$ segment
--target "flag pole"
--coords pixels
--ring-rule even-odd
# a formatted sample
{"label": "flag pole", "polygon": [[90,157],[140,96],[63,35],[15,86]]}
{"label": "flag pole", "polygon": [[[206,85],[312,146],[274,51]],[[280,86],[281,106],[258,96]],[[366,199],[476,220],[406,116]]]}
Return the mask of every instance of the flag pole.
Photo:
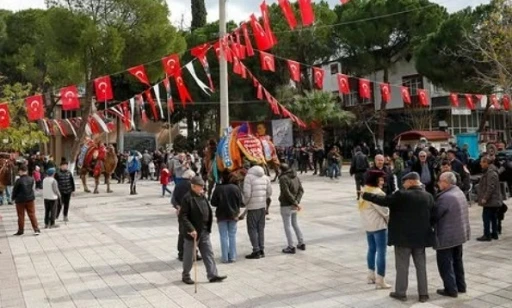
{"label": "flag pole", "polygon": [[219,0],[219,33],[220,57],[219,61],[220,71],[220,130],[219,132],[221,136],[225,129],[229,128],[229,111],[228,88],[228,68],[225,51],[222,47],[222,41],[226,34],[226,0]]}

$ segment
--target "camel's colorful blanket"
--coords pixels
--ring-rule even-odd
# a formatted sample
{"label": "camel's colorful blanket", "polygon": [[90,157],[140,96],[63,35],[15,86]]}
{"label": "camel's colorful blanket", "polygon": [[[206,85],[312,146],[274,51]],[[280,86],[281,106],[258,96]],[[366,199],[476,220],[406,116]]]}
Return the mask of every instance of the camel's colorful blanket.
{"label": "camel's colorful blanket", "polygon": [[97,159],[99,161],[104,161],[106,154],[106,146],[97,146],[94,141],[88,141],[83,145],[79,154],[77,164],[78,168],[81,168],[85,166],[89,166],[93,160],[93,159]]}

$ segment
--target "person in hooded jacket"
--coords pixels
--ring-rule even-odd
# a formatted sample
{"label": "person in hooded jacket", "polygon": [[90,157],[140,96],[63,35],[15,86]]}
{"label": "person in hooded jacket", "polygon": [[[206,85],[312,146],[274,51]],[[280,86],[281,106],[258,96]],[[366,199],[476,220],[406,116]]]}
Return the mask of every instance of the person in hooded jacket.
{"label": "person in hooded jacket", "polygon": [[281,208],[281,214],[288,245],[288,246],[281,251],[284,253],[291,254],[295,254],[296,250],[293,241],[292,230],[292,226],[298,242],[297,248],[301,250],[305,250],[306,246],[304,242],[303,236],[297,221],[297,214],[302,208],[300,204],[304,191],[302,184],[295,171],[286,164],[282,164],[280,168],[282,172],[279,178],[280,193],[279,200]]}
{"label": "person in hooded jacket", "polygon": [[222,174],[222,182],[216,186],[211,199],[211,205],[216,208],[215,215],[217,220],[220,238],[222,257],[222,263],[231,263],[236,262],[237,253],[236,250],[236,238],[238,217],[240,213],[240,208],[243,206],[242,201],[242,194],[240,188],[235,184],[231,180],[229,171],[225,170]]}
{"label": "person in hooded jacket", "polygon": [[257,259],[265,257],[264,248],[264,238],[265,220],[267,201],[272,195],[272,190],[270,178],[265,173],[263,167],[256,165],[249,169],[244,181],[243,192],[243,199],[247,209],[247,228],[250,240],[253,248],[253,252],[245,257],[248,259]]}

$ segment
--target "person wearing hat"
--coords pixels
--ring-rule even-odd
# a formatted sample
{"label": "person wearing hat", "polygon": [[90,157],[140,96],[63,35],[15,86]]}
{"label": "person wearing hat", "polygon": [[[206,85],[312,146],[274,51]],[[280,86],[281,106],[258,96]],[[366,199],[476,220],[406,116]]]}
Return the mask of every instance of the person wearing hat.
{"label": "person wearing hat", "polygon": [[45,228],[55,228],[59,227],[55,223],[57,208],[57,202],[61,197],[57,182],[54,176],[56,171],[55,168],[49,168],[46,172],[47,176],[43,179],[43,195],[45,211],[44,224],[45,222]]}
{"label": "person wearing hat", "polygon": [[[384,279],[385,275],[386,265],[387,226],[389,218],[389,209],[359,198],[358,202],[361,218],[367,235],[368,249],[367,253],[368,279],[368,284],[376,284],[376,289],[389,289],[391,286],[386,283]],[[386,196],[382,189],[386,176],[385,172],[376,170],[368,171],[367,177],[365,179],[365,185],[362,190],[362,193],[369,193],[382,196]]]}
{"label": "person wearing hat", "polygon": [[381,206],[389,207],[390,215],[388,229],[389,230],[388,241],[388,246],[394,246],[395,256],[396,274],[395,291],[390,293],[390,297],[403,301],[407,300],[408,277],[410,257],[412,256],[416,270],[418,287],[419,301],[424,302],[428,301],[428,286],[426,266],[426,257],[425,248],[433,246],[435,239],[435,235],[433,231],[433,221],[435,206],[434,197],[423,189],[419,174],[415,172],[410,172],[402,178],[404,189],[397,191],[391,195],[385,196],[364,192],[360,196],[365,200]]}
{"label": "person wearing hat", "polygon": [[194,248],[195,242],[203,257],[203,261],[207,272],[207,277],[210,283],[223,281],[228,276],[219,276],[217,270],[214,258],[210,237],[213,219],[213,213],[208,201],[204,194],[204,182],[200,176],[195,176],[191,181],[191,190],[183,197],[180,211],[179,212],[179,218],[182,231],[185,235],[183,259],[183,264],[182,281],[187,284],[195,284],[191,278],[190,273],[194,261],[193,254],[195,253]]}
{"label": "person wearing hat", "polygon": [[74,179],[72,173],[68,169],[68,163],[64,158],[61,162],[59,172],[56,173],[55,178],[58,184],[58,188],[61,195],[60,201],[58,202],[58,206],[57,210],[56,219],[58,219],[62,208],[63,208],[63,221],[66,222],[68,221],[68,214],[71,196],[75,191],[75,186]]}
{"label": "person wearing hat", "polygon": [[300,204],[304,191],[302,184],[295,171],[286,164],[282,164],[280,168],[282,172],[279,178],[280,193],[279,198],[281,213],[288,246],[282,250],[283,253],[290,254],[296,254],[296,249],[293,242],[292,226],[298,242],[297,248],[301,250],[305,250],[306,246],[304,242],[303,236],[297,221],[297,213],[302,209]]}

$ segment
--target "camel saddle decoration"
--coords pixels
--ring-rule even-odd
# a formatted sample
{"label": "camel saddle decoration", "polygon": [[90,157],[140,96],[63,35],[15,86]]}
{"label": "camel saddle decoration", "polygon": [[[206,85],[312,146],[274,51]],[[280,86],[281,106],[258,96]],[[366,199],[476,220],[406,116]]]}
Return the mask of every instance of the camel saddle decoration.
{"label": "camel saddle decoration", "polygon": [[87,176],[91,171],[95,182],[95,187],[94,192],[95,194],[99,193],[98,189],[99,183],[99,179],[102,174],[105,176],[105,182],[107,186],[107,192],[111,194],[110,183],[110,178],[114,171],[117,165],[117,155],[114,146],[105,146],[101,141],[95,142],[94,140],[87,138],[81,148],[80,152],[77,159],[77,165],[85,192],[90,192],[87,185]]}

